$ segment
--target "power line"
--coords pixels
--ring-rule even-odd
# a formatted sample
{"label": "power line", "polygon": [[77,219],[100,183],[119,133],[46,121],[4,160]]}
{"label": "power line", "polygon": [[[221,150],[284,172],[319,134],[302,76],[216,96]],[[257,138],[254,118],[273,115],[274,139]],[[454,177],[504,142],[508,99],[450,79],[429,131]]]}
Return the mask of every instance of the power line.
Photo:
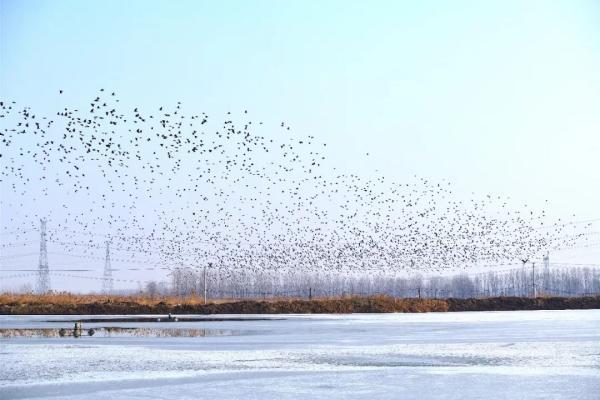
{"label": "power line", "polygon": [[1,259],[17,258],[31,256],[38,254],[40,254],[36,252],[30,252],[32,253],[27,253],[8,255],[4,255],[0,256],[0,260]]}
{"label": "power line", "polygon": [[0,280],[6,280],[11,279],[28,277],[37,275],[37,269],[35,272],[25,273],[16,274],[5,276],[0,276]]}
{"label": "power line", "polygon": [[[0,273],[5,272],[39,272],[39,267],[38,269],[16,268],[12,268],[10,269],[2,269],[1,268]],[[52,271],[70,271],[85,272],[83,271],[90,272],[99,272],[99,270],[95,269],[74,269],[62,268],[58,267],[60,268],[53,268]]]}
{"label": "power line", "polygon": [[0,248],[11,248],[23,246],[36,243],[35,241],[23,241],[21,242],[16,242],[5,244],[0,244]]}

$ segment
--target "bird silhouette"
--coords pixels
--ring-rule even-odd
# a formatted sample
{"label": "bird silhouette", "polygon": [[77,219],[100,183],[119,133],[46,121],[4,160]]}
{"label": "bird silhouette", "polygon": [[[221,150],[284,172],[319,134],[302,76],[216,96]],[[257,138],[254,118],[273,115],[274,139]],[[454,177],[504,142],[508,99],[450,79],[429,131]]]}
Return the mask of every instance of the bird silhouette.
{"label": "bird silhouette", "polygon": [[224,278],[236,274],[287,276],[294,273],[374,276],[409,271],[436,273],[445,270],[492,266],[520,260],[524,263],[551,249],[574,247],[588,240],[586,232],[567,234],[569,225],[560,220],[550,221],[545,210],[538,211],[528,206],[509,208],[510,198],[491,193],[469,197],[454,194],[450,180],[435,181],[414,175],[413,179],[398,183],[378,172],[360,174],[346,172],[328,160],[336,148],[310,135],[297,135],[285,121],[273,126],[249,120],[249,109],[212,118],[204,112],[188,113],[181,102],[149,109],[140,105],[124,109],[114,91],[106,97],[103,89],[79,106],[59,108],[51,117],[9,101],[0,101],[2,198],[0,204],[9,220],[3,222],[3,231],[27,232],[35,228],[40,218],[48,218],[49,238],[69,254],[91,254],[104,245],[100,238],[108,237],[115,248],[127,255],[152,254],[156,259],[150,268],[170,271],[183,266],[196,268],[213,259],[215,272]]}

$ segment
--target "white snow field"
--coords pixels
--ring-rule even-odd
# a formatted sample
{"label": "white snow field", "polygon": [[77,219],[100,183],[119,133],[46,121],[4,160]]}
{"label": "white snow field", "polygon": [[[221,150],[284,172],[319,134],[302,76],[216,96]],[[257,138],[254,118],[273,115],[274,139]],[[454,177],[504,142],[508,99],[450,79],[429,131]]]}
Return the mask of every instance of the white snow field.
{"label": "white snow field", "polygon": [[[0,339],[0,399],[48,398],[55,399],[421,399],[600,399],[600,310],[477,312],[462,313],[220,316],[224,318],[269,318],[273,320],[177,322],[110,322],[110,315],[105,322],[84,323],[84,327],[138,327],[164,329],[209,329],[207,336],[183,337],[142,335],[65,337],[18,337]],[[85,319],[93,316],[0,316],[0,329],[72,328],[70,320]]]}

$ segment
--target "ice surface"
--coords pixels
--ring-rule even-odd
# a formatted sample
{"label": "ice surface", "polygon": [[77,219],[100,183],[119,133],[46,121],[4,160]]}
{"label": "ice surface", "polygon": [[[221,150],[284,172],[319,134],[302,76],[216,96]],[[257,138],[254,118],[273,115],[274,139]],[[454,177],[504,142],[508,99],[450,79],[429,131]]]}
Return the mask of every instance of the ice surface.
{"label": "ice surface", "polygon": [[[199,398],[232,399],[294,399],[298,398],[359,399],[600,399],[600,310],[570,311],[478,312],[466,313],[313,315],[276,315],[274,320],[178,322],[167,323],[169,328],[226,330],[239,333],[231,336],[183,337],[140,337],[22,338],[0,339],[0,399],[24,398],[105,399],[195,399]],[[70,328],[73,323],[60,321],[81,319],[87,316],[0,316],[0,328]],[[88,323],[83,328],[110,326],[154,328],[165,324],[110,322],[109,316],[106,322]]]}

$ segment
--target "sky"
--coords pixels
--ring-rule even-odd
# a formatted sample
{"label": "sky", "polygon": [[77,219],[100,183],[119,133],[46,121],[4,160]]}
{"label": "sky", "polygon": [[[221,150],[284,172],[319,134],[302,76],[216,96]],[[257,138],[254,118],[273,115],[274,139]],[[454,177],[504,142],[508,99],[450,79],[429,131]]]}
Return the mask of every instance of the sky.
{"label": "sky", "polygon": [[218,115],[247,109],[265,121],[286,121],[295,131],[313,135],[329,144],[334,163],[344,169],[367,175],[376,170],[399,181],[415,175],[451,180],[460,193],[493,193],[510,197],[516,202],[542,207],[548,199],[550,215],[581,220],[599,218],[600,124],[600,7],[599,1],[310,1],[85,1],[0,0],[0,97],[42,109],[53,106],[60,88],[67,101],[82,102],[102,87],[118,92],[122,101],[151,106],[182,101],[188,108]]}

